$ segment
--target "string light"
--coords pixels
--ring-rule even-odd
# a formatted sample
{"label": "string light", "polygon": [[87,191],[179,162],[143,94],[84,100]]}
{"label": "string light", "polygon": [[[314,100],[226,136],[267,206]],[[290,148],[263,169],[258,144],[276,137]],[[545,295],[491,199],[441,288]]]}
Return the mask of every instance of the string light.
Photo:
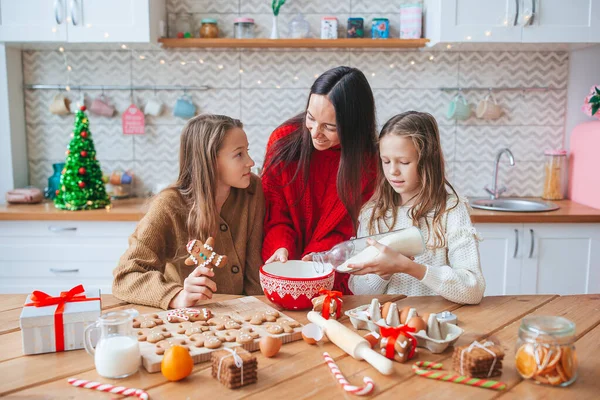
{"label": "string light", "polygon": [[487,37],[491,36],[492,32],[491,34],[491,31],[486,31],[485,34],[485,36],[489,36]]}
{"label": "string light", "polygon": [[415,65],[415,61],[413,60],[411,60],[410,63],[411,65]]}
{"label": "string light", "polygon": [[430,62],[431,61],[433,61],[435,57],[432,55],[429,57]]}
{"label": "string light", "polygon": [[394,68],[396,66],[394,64],[390,64],[389,66],[390,68]]}
{"label": "string light", "polygon": [[452,47],[451,43],[450,45],[449,43],[446,47],[447,49],[451,49]]}
{"label": "string light", "polygon": [[127,47],[124,43],[123,45],[122,43],[121,48],[125,50],[126,48],[127,50]]}

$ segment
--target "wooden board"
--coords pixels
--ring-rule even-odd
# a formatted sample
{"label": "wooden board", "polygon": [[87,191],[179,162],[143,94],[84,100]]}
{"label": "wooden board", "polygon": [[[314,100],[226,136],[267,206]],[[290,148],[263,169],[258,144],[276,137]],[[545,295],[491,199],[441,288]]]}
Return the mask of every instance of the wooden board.
{"label": "wooden board", "polygon": [[[229,348],[242,347],[249,351],[259,351],[259,342],[261,337],[270,336],[281,338],[283,344],[302,339],[301,331],[302,325],[293,329],[292,333],[270,334],[265,328],[272,323],[266,322],[260,325],[254,325],[244,320],[248,317],[260,312],[279,312],[280,316],[276,322],[287,321],[298,322],[254,297],[244,297],[210,304],[205,307],[193,307],[197,309],[205,308],[209,309],[215,317],[224,316],[229,316],[241,322],[242,328],[251,328],[260,336],[251,342],[243,345],[233,342],[224,342],[218,349],[208,349],[204,347],[196,347],[185,334],[177,333],[180,323],[171,323],[167,321],[168,310],[156,314],[165,322],[163,326],[172,334],[172,338],[185,339],[195,364],[211,360],[211,352],[221,350],[225,347]],[[144,368],[151,373],[159,372],[163,355],[156,354],[156,344],[143,341],[139,342]],[[217,332],[216,326],[210,326],[210,331]],[[142,329],[133,329],[137,332]]]}

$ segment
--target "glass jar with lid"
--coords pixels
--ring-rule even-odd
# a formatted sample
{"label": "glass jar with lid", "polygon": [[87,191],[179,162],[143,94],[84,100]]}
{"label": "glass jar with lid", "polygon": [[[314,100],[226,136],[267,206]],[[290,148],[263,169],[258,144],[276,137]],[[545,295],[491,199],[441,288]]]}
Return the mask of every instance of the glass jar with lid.
{"label": "glass jar with lid", "polygon": [[192,27],[193,21],[192,14],[188,13],[177,13],[175,21],[176,30],[175,28],[177,38],[191,38],[193,30],[193,25]]}
{"label": "glass jar with lid", "polygon": [[234,21],[234,38],[239,39],[251,39],[255,37],[255,24],[254,19],[250,18],[235,18]]}
{"label": "glass jar with lid", "polygon": [[545,151],[545,163],[544,172],[545,176],[543,190],[542,198],[549,200],[563,200],[566,189],[567,179],[567,152],[561,148],[557,150],[549,150]]}
{"label": "glass jar with lid", "polygon": [[532,315],[523,318],[519,331],[515,361],[515,365],[522,378],[532,380],[539,384],[543,384],[555,386],[568,386],[576,380],[578,363],[574,343],[576,339],[575,332],[575,323],[563,317],[557,316]]}
{"label": "glass jar with lid", "polygon": [[219,34],[219,30],[218,25],[216,19],[209,18],[201,19],[201,25],[199,33],[201,38],[218,38]]}

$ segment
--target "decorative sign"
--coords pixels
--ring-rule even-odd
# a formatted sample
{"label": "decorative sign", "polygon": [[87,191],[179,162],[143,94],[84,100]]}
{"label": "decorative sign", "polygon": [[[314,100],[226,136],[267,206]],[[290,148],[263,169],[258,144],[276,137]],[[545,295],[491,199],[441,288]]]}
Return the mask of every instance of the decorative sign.
{"label": "decorative sign", "polygon": [[142,111],[138,109],[136,105],[132,104],[125,110],[122,116],[122,128],[124,134],[145,134],[145,117]]}

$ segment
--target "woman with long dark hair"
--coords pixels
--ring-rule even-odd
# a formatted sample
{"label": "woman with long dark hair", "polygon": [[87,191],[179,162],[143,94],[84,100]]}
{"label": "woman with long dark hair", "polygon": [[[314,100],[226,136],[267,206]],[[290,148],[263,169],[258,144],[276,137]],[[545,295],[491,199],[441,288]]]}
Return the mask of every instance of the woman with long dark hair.
{"label": "woman with long dark hair", "polygon": [[[372,196],[376,177],[376,123],[374,98],[367,79],[359,69],[341,66],[327,71],[317,78],[311,88],[306,110],[285,122],[272,133],[268,143],[262,179],[266,203],[266,210],[262,256],[266,263],[291,259],[311,260],[311,253],[328,250],[336,244],[355,236],[360,208]],[[348,274],[337,276],[334,289],[350,294],[347,284]]]}

